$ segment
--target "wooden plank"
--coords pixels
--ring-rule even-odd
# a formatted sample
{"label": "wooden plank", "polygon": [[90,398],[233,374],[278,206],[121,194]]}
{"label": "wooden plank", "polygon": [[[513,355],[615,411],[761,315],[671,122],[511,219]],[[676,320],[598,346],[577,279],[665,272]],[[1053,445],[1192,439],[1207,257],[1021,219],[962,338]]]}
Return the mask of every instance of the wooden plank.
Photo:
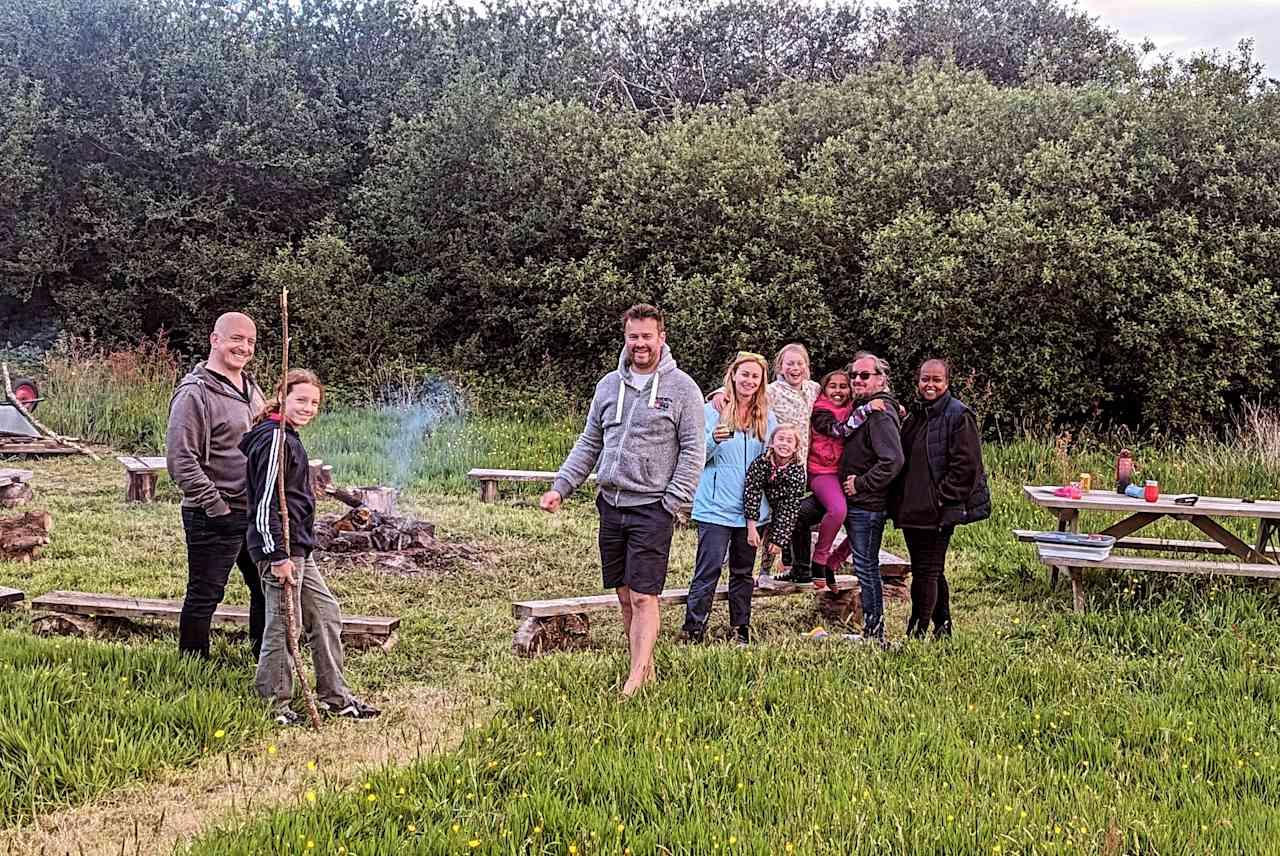
{"label": "wooden plank", "polygon": [[129,473],[155,474],[167,471],[166,459],[162,457],[117,456],[117,461],[121,463]]}
{"label": "wooden plank", "polygon": [[1023,486],[1024,495],[1033,503],[1047,509],[1068,509],[1138,513],[1176,514],[1254,518],[1280,519],[1280,502],[1274,501],[1243,502],[1237,498],[1201,497],[1195,506],[1179,505],[1164,496],[1154,503],[1102,490],[1091,490],[1078,499],[1053,495],[1054,486]]}
{"label": "wooden plank", "polygon": [[12,442],[0,440],[0,456],[33,455],[68,454],[79,454],[79,450],[54,442],[43,442],[39,441],[29,442],[22,441]]}
{"label": "wooden plank", "polygon": [[[536,471],[472,468],[467,474],[467,479],[475,481],[481,481],[542,482],[553,482],[557,474],[553,471]],[[587,477],[587,482],[594,482],[597,474],[593,473]]]}
{"label": "wooden plank", "polygon": [[24,593],[20,590],[13,589],[4,587],[0,587],[0,606],[10,605],[22,601],[25,597]]}
{"label": "wooden plank", "polygon": [[1135,571],[1239,576],[1280,579],[1280,565],[1266,564],[1168,559],[1140,556],[1117,556],[1113,554],[1106,559],[1097,561],[1050,559],[1041,558],[1041,563],[1061,565],[1069,560],[1072,570],[1091,568],[1099,568]]}
{"label": "wooden plank", "polygon": [[19,484],[27,484],[34,478],[34,471],[22,469],[4,468],[0,468],[0,486],[18,483]]}
{"label": "wooden plank", "polygon": [[[517,602],[512,605],[513,616],[519,619],[534,617],[547,617],[618,609],[617,595],[610,593],[577,597]],[[810,583],[780,590],[768,589],[754,589],[753,599],[806,593],[815,591]],[[671,605],[688,603],[688,588],[665,589],[659,596],[660,604]],[[836,578],[836,590],[852,589],[856,583],[856,576],[839,574]],[[713,597],[714,601],[728,600],[728,584],[721,584],[717,588]],[[886,554],[908,569],[910,564],[890,554]],[[882,561],[882,573],[886,566]]]}
{"label": "wooden plank", "polygon": [[[176,623],[181,612],[182,601],[96,594],[73,591],[55,591],[35,598],[31,603],[32,608],[83,616],[110,616],[134,619],[151,619]],[[399,627],[399,617],[342,615],[343,633],[364,633],[374,635],[387,635]],[[221,604],[215,612],[211,623],[218,625],[247,626],[249,621],[248,607]]]}
{"label": "wooden plank", "polygon": [[1101,530],[1098,534],[1108,535],[1119,538],[1129,535],[1160,519],[1163,515],[1158,513],[1140,512],[1131,515]]}
{"label": "wooden plank", "polygon": [[1271,563],[1271,559],[1253,547],[1225,528],[1219,522],[1207,517],[1178,515],[1178,518],[1190,523],[1200,530],[1225,547],[1234,555],[1245,562],[1258,563]]}

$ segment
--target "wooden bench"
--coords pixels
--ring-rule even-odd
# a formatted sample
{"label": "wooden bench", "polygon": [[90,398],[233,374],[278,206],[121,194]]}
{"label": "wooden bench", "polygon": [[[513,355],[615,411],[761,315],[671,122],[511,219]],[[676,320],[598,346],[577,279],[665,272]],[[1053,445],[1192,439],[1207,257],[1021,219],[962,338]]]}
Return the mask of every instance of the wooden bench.
{"label": "wooden bench", "polygon": [[19,590],[4,587],[0,587],[0,608],[8,607],[20,602],[24,599],[24,593]]}
{"label": "wooden bench", "polygon": [[123,465],[126,475],[126,502],[153,502],[158,476],[167,470],[165,457],[158,457],[117,456],[117,460]]}
{"label": "wooden bench", "polygon": [[[1144,538],[1131,536],[1117,539],[1113,549],[1137,550],[1153,552],[1198,553],[1221,555],[1231,555],[1230,550],[1224,545],[1211,541],[1167,539]],[[1035,537],[1039,532],[1031,530],[1016,530],[1012,531],[1018,541],[1026,543],[1034,543]],[[1062,565],[1065,560],[1057,560],[1057,565]]]}
{"label": "wooden bench", "polygon": [[[558,473],[550,471],[535,471],[473,468],[466,474],[469,480],[479,483],[479,497],[482,502],[490,503],[497,500],[499,482],[539,482],[551,484]],[[594,483],[597,475],[593,473],[588,476],[587,483]]]}
{"label": "wooden bench", "polygon": [[[38,617],[32,622],[38,632],[83,635],[91,634],[103,625],[149,619],[173,623],[178,621],[182,607],[182,601],[109,595],[69,591],[55,591],[32,599],[32,610],[45,610],[56,615]],[[359,650],[375,647],[389,650],[398,642],[396,632],[401,619],[393,617],[346,615],[342,615],[342,638],[346,646]],[[248,627],[249,612],[246,606],[218,605],[212,620],[212,625]]]}
{"label": "wooden bench", "polygon": [[1165,559],[1141,556],[1113,555],[1103,560],[1087,561],[1078,559],[1040,558],[1042,564],[1063,566],[1068,561],[1073,570],[1079,568],[1096,568],[1150,572],[1237,576],[1273,579],[1280,579],[1280,565],[1204,560]]}
{"label": "wooden bench", "polygon": [[[552,650],[579,650],[590,644],[588,613],[619,609],[616,594],[608,593],[587,596],[515,602],[512,606],[513,617],[521,621],[513,640],[513,651],[520,656],[533,657]],[[754,590],[753,599],[812,593],[819,595],[819,607],[825,619],[840,622],[848,622],[860,613],[860,604],[854,594],[857,589],[856,577],[849,575],[837,575],[835,593],[815,592],[811,584],[797,584],[787,588]],[[880,558],[882,576],[903,576],[910,571],[909,561],[881,549]],[[688,588],[664,589],[659,596],[660,605],[678,605],[688,603]],[[728,600],[728,585],[720,584],[713,595],[713,602]]]}

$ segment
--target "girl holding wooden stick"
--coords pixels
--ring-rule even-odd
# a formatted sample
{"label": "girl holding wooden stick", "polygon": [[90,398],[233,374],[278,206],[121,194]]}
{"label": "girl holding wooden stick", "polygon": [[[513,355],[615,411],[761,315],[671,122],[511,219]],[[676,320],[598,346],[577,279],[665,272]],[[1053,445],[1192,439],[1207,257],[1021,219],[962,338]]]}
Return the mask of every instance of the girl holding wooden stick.
{"label": "girl holding wooden stick", "polygon": [[[305,427],[318,413],[325,392],[316,376],[306,369],[291,369],[239,446],[247,459],[250,523],[247,546],[261,573],[267,613],[263,644],[255,680],[256,691],[274,704],[273,718],[281,725],[302,724],[302,718],[290,708],[294,687],[287,637],[286,592],[292,593],[295,614],[302,616],[315,668],[318,706],[333,715],[359,719],[376,717],[380,711],[353,696],[342,675],[344,656],[341,640],[341,609],[313,560],[315,503],[308,466],[308,455],[295,428]],[[287,536],[280,512],[279,485],[283,485],[288,524]]]}

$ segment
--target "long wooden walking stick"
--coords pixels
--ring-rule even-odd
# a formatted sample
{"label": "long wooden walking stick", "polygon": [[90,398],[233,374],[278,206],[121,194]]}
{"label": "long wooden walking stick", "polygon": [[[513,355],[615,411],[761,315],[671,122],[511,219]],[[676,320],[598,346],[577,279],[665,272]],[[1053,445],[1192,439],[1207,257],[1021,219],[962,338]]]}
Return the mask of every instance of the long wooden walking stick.
{"label": "long wooden walking stick", "polygon": [[[287,418],[285,414],[284,400],[287,396],[287,381],[289,369],[289,350],[288,293],[287,287],[282,289],[280,301],[283,333],[282,344],[282,371],[280,384],[281,394],[279,403],[280,413],[280,426],[277,438],[278,488],[283,543],[286,554],[290,556],[290,531],[289,516],[285,491],[285,474],[288,466],[286,440]],[[286,609],[287,650],[296,677],[302,689],[310,721],[315,729],[320,730],[321,721],[314,696],[303,669],[298,643],[298,618],[294,604],[294,583],[287,581],[283,584]],[[295,573],[301,573],[301,568],[295,567]]]}

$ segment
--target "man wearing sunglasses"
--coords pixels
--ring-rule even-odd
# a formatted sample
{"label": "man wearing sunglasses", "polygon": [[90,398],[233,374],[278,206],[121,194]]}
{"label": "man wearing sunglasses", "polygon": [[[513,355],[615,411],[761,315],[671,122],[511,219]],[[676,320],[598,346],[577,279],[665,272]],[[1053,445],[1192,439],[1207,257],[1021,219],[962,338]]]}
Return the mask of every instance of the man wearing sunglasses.
{"label": "man wearing sunglasses", "polygon": [[847,497],[846,531],[850,542],[855,573],[859,581],[865,628],[860,640],[884,646],[883,592],[878,559],[885,524],[889,489],[905,463],[900,435],[901,419],[898,403],[889,391],[888,363],[868,352],[859,352],[849,368],[853,396],[860,405],[879,398],[885,400],[885,409],[871,411],[862,427],[846,441],[840,461],[840,478]]}
{"label": "man wearing sunglasses", "polygon": [[539,505],[551,513],[597,468],[597,506],[600,516],[599,546],[605,587],[615,589],[629,643],[631,666],[622,694],[629,697],[654,678],[653,652],[660,624],[658,596],[664,589],[676,509],[692,501],[707,457],[702,393],[695,382],[678,367],[666,343],[663,314],[654,306],[639,303],[623,314],[624,345],[617,368],[598,382],[583,431]]}

